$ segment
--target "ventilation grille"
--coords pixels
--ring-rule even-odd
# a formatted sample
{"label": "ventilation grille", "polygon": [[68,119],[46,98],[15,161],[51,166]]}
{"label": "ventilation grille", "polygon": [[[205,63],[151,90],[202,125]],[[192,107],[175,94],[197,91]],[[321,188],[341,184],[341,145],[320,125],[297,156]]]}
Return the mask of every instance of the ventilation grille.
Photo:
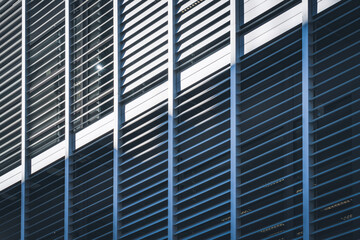
{"label": "ventilation grille", "polygon": [[76,132],[107,115],[113,111],[113,9],[112,2],[104,0],[96,1],[83,1],[77,0],[71,2],[71,63],[71,96],[72,106],[71,104],[73,130]]}
{"label": "ventilation grille", "polygon": [[302,86],[301,63],[302,59],[301,42],[301,27],[297,26],[275,39],[241,58],[238,86],[239,91],[238,95],[239,101],[238,106],[239,112],[238,116],[239,122],[238,127],[240,131],[238,149],[239,168],[240,172],[239,180],[240,226],[241,239],[302,239],[302,105]]}
{"label": "ventilation grille", "polygon": [[314,228],[313,237],[317,239],[360,239],[360,233],[360,176],[360,120],[360,56],[360,5],[358,1],[344,1],[327,9],[315,17],[314,28],[314,80],[312,106],[313,104],[313,141],[311,146],[314,151],[312,155],[313,186],[312,186],[314,207],[313,211],[314,217],[313,224]]}
{"label": "ventilation grille", "polygon": [[21,1],[1,1],[0,14],[0,93],[0,176],[21,165],[21,58]]}
{"label": "ventilation grille", "polygon": [[108,133],[76,151],[70,168],[72,177],[71,184],[71,213],[71,230],[71,235],[73,239],[112,239],[113,197],[113,138],[112,133]]}
{"label": "ventilation grille", "polygon": [[64,160],[62,159],[33,174],[29,178],[29,185],[27,208],[27,234],[28,239],[64,239],[64,190],[65,192],[64,183]]}
{"label": "ventilation grille", "polygon": [[28,115],[27,129],[28,139],[28,149],[31,158],[64,140],[64,67],[65,63],[64,58],[64,19],[65,15],[64,10],[64,2],[60,0],[44,1],[43,2],[33,1],[28,4],[27,21],[28,22],[27,33],[28,48],[27,55],[27,85],[28,103],[27,107]]}
{"label": "ventilation grille", "polygon": [[178,92],[175,102],[175,161],[174,165],[175,189],[175,236],[180,239],[219,239],[230,238],[230,84],[229,76],[230,48],[230,1],[184,0],[186,1],[178,1],[176,8],[176,70],[178,82],[177,87]]}
{"label": "ventilation grille", "polygon": [[225,239],[230,238],[230,122],[230,76],[229,66],[227,65],[186,90],[179,92],[176,102],[176,108],[175,149],[175,170],[176,188],[175,195],[176,201],[175,206],[176,230],[175,234],[180,239]]}
{"label": "ventilation grille", "polygon": [[16,240],[20,239],[21,231],[21,187],[20,182],[5,189],[0,192],[0,233],[1,239],[6,240]]}
{"label": "ventilation grille", "polygon": [[189,1],[182,1],[177,4],[177,11],[176,15],[177,19],[177,32],[176,36],[177,42],[177,69],[181,71],[189,67],[229,44],[230,42],[230,1],[205,0]]}
{"label": "ventilation grille", "polygon": [[128,1],[122,5],[120,10],[122,22],[120,25],[121,36],[121,40],[120,44],[122,48],[121,53],[121,71],[122,101],[127,102],[134,98],[138,98],[143,94],[153,88],[167,81],[167,72],[168,58],[167,54],[168,44],[168,36],[167,32],[168,24],[167,19],[168,15],[167,8],[167,1]]}
{"label": "ventilation grille", "polygon": [[119,171],[120,175],[120,214],[120,239],[163,239],[167,237],[167,217],[168,213],[167,209],[168,201],[168,161],[167,157],[168,137],[168,128],[167,101],[161,102],[132,120],[125,122],[121,128],[120,141],[121,142]]}

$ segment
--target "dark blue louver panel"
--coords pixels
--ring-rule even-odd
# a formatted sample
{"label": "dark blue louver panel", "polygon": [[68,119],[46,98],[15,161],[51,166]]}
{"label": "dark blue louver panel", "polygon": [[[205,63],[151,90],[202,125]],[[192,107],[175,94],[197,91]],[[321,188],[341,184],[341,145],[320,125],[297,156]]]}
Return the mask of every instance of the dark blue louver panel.
{"label": "dark blue louver panel", "polygon": [[113,17],[113,8],[112,1],[101,0],[99,1],[88,1],[72,0],[70,4],[71,11],[70,15],[71,21],[71,47],[71,101],[72,123],[76,132],[107,115],[113,111]]}
{"label": "dark blue louver panel", "polygon": [[180,92],[176,100],[177,104],[176,112],[177,116],[176,120],[177,124],[175,130],[176,153],[175,157],[176,161],[175,168],[176,189],[175,194],[176,201],[175,206],[176,230],[176,234],[179,239],[229,239],[230,221],[230,82],[229,77],[230,73],[228,65],[224,67],[191,87]]}
{"label": "dark blue louver panel", "polygon": [[163,239],[167,237],[167,210],[168,184],[167,180],[168,174],[167,168],[168,164],[167,155],[167,132],[168,128],[167,119],[167,101],[163,101],[152,108],[142,113],[138,116],[124,123],[120,130],[121,142],[119,166],[120,193],[119,197],[120,203],[120,239]]}
{"label": "dark blue louver panel", "polygon": [[9,1],[2,0],[0,3],[0,85],[0,176],[21,165],[21,35],[21,2],[13,0]]}
{"label": "dark blue louver panel", "polygon": [[107,133],[83,147],[75,151],[73,159],[70,167],[72,177],[71,184],[71,233],[72,239],[112,239],[112,213],[113,207],[112,203],[113,183],[113,138],[112,133]]}
{"label": "dark blue louver panel", "polygon": [[27,218],[27,226],[26,230],[27,234],[27,239],[31,240],[50,239],[64,239],[64,193],[65,189],[64,184],[64,159],[61,159],[50,165],[31,175],[28,180],[28,187]]}
{"label": "dark blue louver panel", "polygon": [[314,229],[313,234],[314,239],[360,239],[360,124],[360,5],[360,1],[343,1],[333,6],[315,17],[314,26],[314,43],[313,88],[312,111],[313,119],[311,123],[313,137],[311,147],[314,151],[311,157],[313,163],[312,168],[313,176],[312,181],[313,203],[314,207],[312,213],[314,217],[312,224]]}
{"label": "dark blue louver panel", "polygon": [[167,20],[168,14],[167,1],[124,1],[120,9],[121,51],[121,71],[120,75],[121,87],[121,104],[123,111],[123,123],[120,130],[119,183],[119,217],[120,239],[165,239],[167,235],[168,173],[167,169],[168,163],[168,140],[167,90],[168,72],[168,37],[167,33],[168,24]]}
{"label": "dark blue louver panel", "polygon": [[64,19],[65,15],[64,8],[64,1],[60,0],[54,0],[52,1],[33,1],[28,3],[27,22],[27,72],[28,104],[27,108],[28,114],[27,128],[28,140],[28,149],[30,157],[33,157],[64,140],[64,83],[64,69],[65,63],[64,59],[65,55],[64,50]]}
{"label": "dark blue louver panel", "polygon": [[301,45],[301,27],[297,26],[274,39],[270,42],[241,57],[240,70],[240,78],[238,82],[239,90],[238,94],[239,102],[238,106],[239,130],[238,156],[240,173],[239,178],[239,204],[240,222],[239,227],[241,239],[302,239],[302,105],[302,87],[301,62],[302,58]]}
{"label": "dark blue louver panel", "polygon": [[21,225],[20,227],[21,219],[21,186],[20,182],[19,182],[5,189],[0,191],[0,239],[5,240],[16,240],[20,239]]}

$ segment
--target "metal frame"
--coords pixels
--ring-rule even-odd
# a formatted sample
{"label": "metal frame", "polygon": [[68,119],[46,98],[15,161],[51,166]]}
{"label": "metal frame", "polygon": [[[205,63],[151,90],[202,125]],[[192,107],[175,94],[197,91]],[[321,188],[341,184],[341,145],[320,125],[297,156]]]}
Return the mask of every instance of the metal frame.
{"label": "metal frame", "polygon": [[176,239],[174,234],[175,230],[174,223],[175,225],[174,214],[174,154],[174,141],[175,113],[174,108],[175,110],[176,84],[175,63],[176,48],[175,45],[176,38],[175,35],[176,32],[175,27],[176,22],[175,15],[175,10],[176,2],[173,0],[169,0],[168,3],[168,68],[168,239]]}
{"label": "metal frame", "polygon": [[311,121],[311,115],[310,113],[311,109],[310,100],[312,97],[312,83],[311,77],[312,73],[310,67],[312,63],[311,35],[312,27],[312,17],[316,11],[316,2],[313,0],[302,0],[302,116],[302,137],[303,171],[303,239],[307,240],[311,239],[311,216],[310,212],[312,208],[311,199],[312,199],[311,190],[311,167],[312,161],[310,156],[312,151],[310,144],[312,140],[310,135],[311,129],[310,123]]}
{"label": "metal frame", "polygon": [[71,63],[70,54],[70,0],[66,0],[65,3],[65,193],[64,206],[65,204],[64,215],[64,239],[71,239],[70,234],[70,198],[70,164],[71,158],[74,148],[74,137],[71,130],[71,76],[70,61]]}
{"label": "metal frame", "polygon": [[119,147],[120,147],[119,143],[120,117],[120,111],[119,107],[120,97],[119,71],[119,14],[118,10],[119,8],[118,4],[118,0],[114,0],[113,3],[113,50],[113,60],[114,64],[113,75],[113,85],[114,93],[113,91],[114,109],[114,118],[113,141],[113,239],[118,239],[118,193],[118,185],[119,185],[118,181],[119,175],[118,171]]}
{"label": "metal frame", "polygon": [[21,48],[22,56],[22,62],[21,71],[22,69],[21,77],[22,75],[21,85],[22,89],[21,90],[21,118],[22,116],[21,123],[21,240],[24,240],[26,236],[26,204],[28,195],[27,181],[31,171],[31,166],[30,161],[27,157],[27,141],[26,143],[27,136],[26,132],[27,132],[26,122],[27,110],[27,81],[26,74],[27,76],[26,66],[26,53],[27,49],[26,34],[26,22],[26,13],[27,7],[26,0],[22,0],[22,15],[21,19],[22,25],[22,50]]}
{"label": "metal frame", "polygon": [[[313,206],[311,202],[313,197],[311,192],[312,180],[312,172],[311,167],[313,162],[311,157],[313,150],[311,146],[313,140],[311,135],[312,129],[311,123],[312,119],[311,111],[312,107],[310,101],[313,97],[312,88],[312,39],[312,19],[317,10],[317,0],[302,0],[302,118],[303,190],[303,239],[312,239],[311,234],[313,230],[311,226],[312,219],[311,212]],[[237,83],[240,64],[239,59],[244,53],[244,43],[243,34],[244,30],[240,30],[240,26],[244,23],[243,15],[244,1],[230,0],[230,30],[231,64],[230,93],[231,97],[230,104],[231,112],[230,120],[231,128],[230,135],[231,141],[230,145],[231,157],[231,239],[240,239],[239,222],[239,185],[238,153],[239,155],[238,143],[240,142],[238,124],[239,119],[237,118],[239,98],[237,94],[240,90]],[[175,123],[175,98],[177,94],[176,53],[176,1],[170,0],[168,4],[168,139],[168,239],[175,239],[175,208],[174,187],[175,183],[174,174],[174,156],[176,155],[174,133]],[[71,40],[70,25],[70,0],[65,0],[65,147],[65,186],[64,239],[71,239],[70,229],[71,215],[71,176],[70,172],[71,157],[75,148],[75,137],[71,125],[71,62],[70,55],[71,51],[70,44]],[[119,10],[119,1],[113,0],[114,79],[114,93],[114,111],[113,146],[113,239],[118,239],[119,235],[119,196],[119,172],[118,163],[120,142],[119,133],[122,119],[120,104],[121,95],[120,86],[119,25],[120,21]],[[27,234],[26,229],[26,206],[28,194],[27,182],[31,172],[31,161],[27,157],[27,75],[27,39],[26,35],[27,21],[27,0],[22,0],[22,44],[21,107],[21,215],[21,240],[25,239]]]}
{"label": "metal frame", "polygon": [[[239,24],[238,19],[239,15],[238,10],[239,12],[238,6],[239,2],[235,0],[230,0],[230,40],[231,54],[230,65],[231,63],[230,72],[230,129],[230,157],[231,159],[230,166],[231,200],[231,221],[230,225],[231,229],[231,239],[235,240],[239,238],[239,232],[237,228],[238,218],[238,189],[237,187],[238,183],[237,152],[237,137],[238,133],[237,128],[237,60],[239,57],[239,44],[237,36],[237,31]],[[242,3],[244,1],[239,1]]]}
{"label": "metal frame", "polygon": [[239,215],[238,206],[241,204],[238,199],[239,194],[239,190],[238,186],[240,182],[238,177],[240,173],[238,166],[238,148],[237,146],[240,141],[238,136],[240,131],[237,126],[238,122],[238,107],[237,105],[240,100],[237,94],[240,90],[237,84],[238,80],[239,64],[238,60],[244,53],[244,35],[239,33],[240,26],[244,25],[244,0],[239,1],[237,0],[230,0],[230,37],[231,57],[230,62],[231,66],[230,71],[230,126],[230,155],[231,159],[230,168],[231,196],[230,195],[231,205],[230,209],[231,213],[231,239],[235,240],[240,238],[240,233],[238,229],[239,223]]}

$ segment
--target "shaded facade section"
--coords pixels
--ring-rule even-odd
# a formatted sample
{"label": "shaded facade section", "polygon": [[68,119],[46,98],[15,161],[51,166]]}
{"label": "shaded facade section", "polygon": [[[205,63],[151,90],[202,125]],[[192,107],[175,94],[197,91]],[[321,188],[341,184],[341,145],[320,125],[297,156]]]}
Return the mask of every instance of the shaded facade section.
{"label": "shaded facade section", "polygon": [[313,176],[312,189],[313,198],[312,203],[314,207],[312,211],[313,217],[313,238],[318,239],[360,239],[360,179],[359,175],[360,167],[360,103],[360,60],[359,56],[360,52],[360,4],[356,1],[345,1],[338,4],[316,16],[314,23],[314,50],[313,85],[312,114],[313,118],[311,122],[313,135],[312,144],[313,154],[311,155]]}

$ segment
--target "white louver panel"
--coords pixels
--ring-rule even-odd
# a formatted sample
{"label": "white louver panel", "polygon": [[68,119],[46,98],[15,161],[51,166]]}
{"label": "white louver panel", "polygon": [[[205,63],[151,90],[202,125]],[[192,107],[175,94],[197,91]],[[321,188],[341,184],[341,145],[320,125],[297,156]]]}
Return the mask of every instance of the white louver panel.
{"label": "white louver panel", "polygon": [[28,104],[27,108],[28,114],[27,128],[28,140],[28,150],[31,158],[50,148],[60,142],[64,140],[64,119],[65,95],[64,84],[65,86],[64,71],[65,66],[64,23],[65,13],[64,8],[65,6],[63,0],[55,0],[42,2],[34,1],[27,3],[28,14],[27,19],[28,23],[27,30],[27,37],[28,41],[27,46],[27,84]]}
{"label": "white louver panel", "polygon": [[21,162],[21,66],[21,49],[21,11],[22,13],[21,2],[16,1],[0,1],[0,176],[9,172],[20,166]]}
{"label": "white louver panel", "polygon": [[71,28],[71,58],[71,103],[73,131],[77,132],[113,112],[113,13],[112,2],[104,0],[98,1],[87,1],[73,0],[70,4],[71,14],[70,12]]}

